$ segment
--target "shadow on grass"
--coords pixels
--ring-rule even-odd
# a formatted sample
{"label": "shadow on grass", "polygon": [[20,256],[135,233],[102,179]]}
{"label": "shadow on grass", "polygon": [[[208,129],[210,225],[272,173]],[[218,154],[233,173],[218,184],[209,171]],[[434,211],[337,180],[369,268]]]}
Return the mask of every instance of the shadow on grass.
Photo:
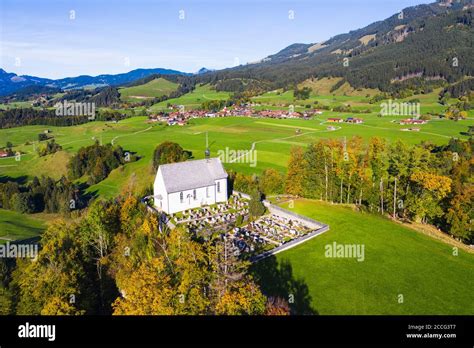
{"label": "shadow on grass", "polygon": [[0,183],[5,183],[11,181],[11,182],[15,182],[21,185],[24,185],[27,181],[28,177],[25,175],[16,177],[12,177],[3,175],[0,175]]}
{"label": "shadow on grass", "polygon": [[311,298],[308,287],[303,279],[295,279],[291,264],[287,261],[278,262],[275,256],[271,256],[256,263],[251,266],[250,270],[255,280],[260,286],[263,293],[268,296],[279,297],[288,301],[290,308],[292,314],[301,315],[318,315],[318,311],[311,306]]}

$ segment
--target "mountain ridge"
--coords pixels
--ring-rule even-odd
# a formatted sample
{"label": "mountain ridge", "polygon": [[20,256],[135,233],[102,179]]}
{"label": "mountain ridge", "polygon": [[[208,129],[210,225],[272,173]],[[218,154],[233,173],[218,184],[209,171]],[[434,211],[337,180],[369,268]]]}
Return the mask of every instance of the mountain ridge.
{"label": "mountain ridge", "polygon": [[116,86],[129,83],[148,76],[157,74],[164,75],[192,75],[177,70],[160,68],[140,68],[129,71],[125,73],[115,74],[103,74],[95,76],[87,75],[81,75],[73,77],[69,77],[58,79],[50,79],[27,75],[18,75],[14,73],[9,73],[0,68],[0,95],[7,95],[29,86],[34,85],[40,85],[53,88],[59,88],[64,90],[82,88],[89,86],[99,87],[102,86]]}

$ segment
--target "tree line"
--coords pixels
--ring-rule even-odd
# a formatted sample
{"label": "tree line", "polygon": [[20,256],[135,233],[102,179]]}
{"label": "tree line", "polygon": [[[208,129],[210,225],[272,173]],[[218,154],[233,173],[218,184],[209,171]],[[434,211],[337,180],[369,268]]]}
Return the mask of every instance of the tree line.
{"label": "tree line", "polygon": [[[32,125],[66,126],[71,126],[78,125],[90,122],[89,115],[83,115],[70,116],[66,115],[56,115],[55,110],[51,109],[18,108],[7,109],[9,110],[0,111],[0,128],[8,128]],[[98,110],[95,116],[95,120],[104,121],[116,121],[130,117],[126,114],[115,110]]]}
{"label": "tree line", "polygon": [[63,177],[59,180],[55,180],[49,177],[42,176],[41,178],[36,177],[28,184],[22,185],[17,182],[9,180],[0,184],[0,207],[4,209],[13,210],[22,213],[36,213],[40,212],[53,213],[61,213],[68,214],[74,210],[83,208],[86,204],[85,199],[81,194],[79,187],[75,184]]}
{"label": "tree line", "polygon": [[373,137],[366,146],[360,137],[354,137],[348,140],[326,139],[309,145],[307,148],[295,147],[291,149],[287,175],[283,175],[274,169],[267,169],[259,176],[250,176],[239,173],[231,173],[230,177],[236,190],[246,192],[258,190],[266,195],[286,193],[298,197],[310,198],[340,204],[353,204],[371,212],[387,215],[397,219],[432,224],[456,238],[466,243],[474,243],[474,233],[472,227],[474,215],[474,186],[473,179],[474,163],[472,159],[474,151],[474,141],[472,137],[467,141],[452,138],[447,145],[438,146],[425,142],[415,146],[407,146],[401,140],[389,145],[383,138]]}
{"label": "tree line", "polygon": [[112,170],[128,162],[136,160],[136,156],[124,151],[120,145],[113,146],[112,144],[101,145],[97,140],[93,145],[85,147],[81,147],[77,153],[71,158],[68,164],[68,176],[73,180],[80,178],[84,175],[88,175],[88,184],[95,184],[105,179]]}

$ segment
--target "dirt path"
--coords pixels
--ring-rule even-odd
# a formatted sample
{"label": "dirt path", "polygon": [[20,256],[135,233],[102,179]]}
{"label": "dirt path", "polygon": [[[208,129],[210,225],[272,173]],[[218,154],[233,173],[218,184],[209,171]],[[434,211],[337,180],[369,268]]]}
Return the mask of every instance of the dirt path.
{"label": "dirt path", "polygon": [[153,126],[151,126],[147,128],[143,130],[142,130],[129,134],[120,135],[115,137],[111,140],[111,144],[114,145],[115,140],[122,137],[130,136],[145,132],[153,128]]}

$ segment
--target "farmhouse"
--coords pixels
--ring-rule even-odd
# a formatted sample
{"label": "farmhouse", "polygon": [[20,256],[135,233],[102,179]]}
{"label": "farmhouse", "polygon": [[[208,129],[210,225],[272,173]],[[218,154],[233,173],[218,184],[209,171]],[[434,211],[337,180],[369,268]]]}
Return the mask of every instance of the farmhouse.
{"label": "farmhouse", "polygon": [[418,124],[426,124],[427,122],[426,120],[416,119],[404,119],[400,121],[401,126],[402,125],[413,124],[417,125]]}
{"label": "farmhouse", "polygon": [[352,123],[359,124],[363,123],[363,119],[359,118],[352,117],[348,117],[346,120],[347,123]]}
{"label": "farmhouse", "polygon": [[158,169],[154,184],[154,203],[156,208],[169,214],[180,212],[185,210],[227,201],[227,174],[219,158],[207,158],[209,159],[187,161],[183,162],[161,165]]}
{"label": "farmhouse", "polygon": [[327,120],[328,122],[339,123],[343,122],[344,121],[340,118],[328,118]]}

